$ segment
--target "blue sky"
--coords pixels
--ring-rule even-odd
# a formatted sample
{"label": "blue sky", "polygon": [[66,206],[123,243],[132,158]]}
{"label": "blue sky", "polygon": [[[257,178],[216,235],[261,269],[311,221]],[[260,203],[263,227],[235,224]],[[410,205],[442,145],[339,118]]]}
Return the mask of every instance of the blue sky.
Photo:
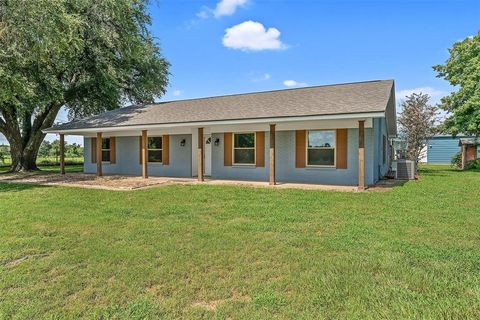
{"label": "blue sky", "polygon": [[[396,80],[397,100],[404,94],[413,91],[423,91],[430,94],[434,103],[451,90],[447,82],[437,78],[432,66],[448,59],[448,49],[455,42],[480,31],[480,1],[393,1],[269,0],[153,0],[149,10],[153,18],[151,30],[158,39],[164,55],[172,65],[170,83],[167,94],[160,100],[171,100],[286,88],[298,86],[327,84],[379,79],[392,79]],[[63,112],[58,119],[65,122],[67,116]],[[81,141],[67,137],[67,141]]]}
{"label": "blue sky", "polygon": [[[192,1],[166,0],[150,6],[153,20],[152,31],[159,39],[164,55],[172,64],[171,85],[167,94],[163,99],[168,100],[255,91],[287,88],[287,85],[316,85],[377,79],[395,79],[397,92],[401,94],[420,88],[431,94],[434,102],[451,90],[447,82],[437,78],[432,65],[444,62],[448,57],[448,48],[455,42],[480,31],[480,1],[348,1],[236,0]],[[230,10],[217,9],[218,4],[230,4]],[[265,32],[254,31],[262,25]],[[227,33],[229,42],[221,42]],[[260,51],[262,40],[266,47]]]}

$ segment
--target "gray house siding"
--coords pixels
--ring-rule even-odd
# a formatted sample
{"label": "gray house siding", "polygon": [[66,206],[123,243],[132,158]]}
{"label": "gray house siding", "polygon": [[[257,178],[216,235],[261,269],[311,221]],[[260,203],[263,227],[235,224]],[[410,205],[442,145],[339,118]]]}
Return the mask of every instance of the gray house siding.
{"label": "gray house siding", "polygon": [[[295,131],[285,131],[277,133],[277,166],[276,173],[278,182],[288,182],[311,183],[339,185],[356,185],[358,182],[358,129],[348,129],[348,151],[347,149],[348,158],[347,169],[325,168],[295,168]],[[373,184],[373,140],[372,129],[365,129],[365,174],[366,184]]]}
{"label": "gray house siding", "polygon": [[[169,153],[170,161],[168,165],[149,163],[148,172],[150,176],[183,177],[191,177],[192,152],[191,135],[169,135]],[[139,136],[131,136],[127,137],[116,137],[116,164],[104,163],[102,169],[105,174],[141,175],[141,167],[139,157],[140,151]],[[96,173],[96,163],[92,163],[91,156],[91,138],[84,138],[85,156],[84,173]],[[182,139],[186,140],[185,146],[179,146]]]}
{"label": "gray house siding", "polygon": [[[278,131],[276,134],[276,147],[277,151],[276,168],[276,176],[278,182],[287,182],[310,183],[340,185],[356,185],[358,182],[358,129],[348,129],[348,160],[347,169],[325,168],[295,168],[295,131]],[[268,181],[269,171],[269,136],[267,131],[265,137],[265,167],[243,166],[224,166],[223,157],[224,159],[223,134],[214,134],[212,141],[219,137],[220,141],[219,146],[212,145],[212,178],[220,179],[247,180]],[[370,184],[374,183],[374,173],[373,168],[374,154],[373,129],[365,129],[365,149],[366,157],[365,161],[366,173],[366,184]]]}
{"label": "gray house siding", "polygon": [[212,142],[217,138],[221,141],[218,146],[212,145],[212,172],[211,177],[218,179],[247,180],[268,181],[269,173],[268,169],[269,167],[269,136],[267,131],[265,134],[265,149],[264,153],[265,165],[264,167],[247,166],[224,166],[224,134],[222,133],[212,134]]}
{"label": "gray house siding", "polygon": [[382,177],[386,175],[390,167],[390,162],[388,154],[388,142],[387,145],[387,151],[385,157],[385,164],[383,161],[383,137],[388,138],[386,122],[384,118],[374,118],[373,121],[373,125],[375,145],[374,150],[375,154],[374,161],[374,182],[378,181]]}
{"label": "gray house siding", "polygon": [[[276,164],[276,176],[278,182],[287,182],[310,183],[340,185],[356,185],[358,181],[358,129],[348,129],[348,158],[347,169],[325,168],[295,168],[295,131],[277,131],[276,136],[277,159]],[[224,166],[224,142],[222,133],[212,133],[212,141],[219,137],[220,142],[218,146],[212,145],[212,156],[211,177],[217,179],[245,180],[268,181],[269,173],[269,134],[265,131],[264,167],[244,166]],[[150,176],[183,177],[192,177],[192,140],[191,135],[170,135],[170,164],[166,166],[158,164],[149,163],[148,170]],[[116,164],[103,163],[103,171],[106,174],[141,175],[141,166],[139,160],[139,139],[137,135],[128,137],[116,137]],[[375,127],[365,129],[365,181],[367,185],[374,184],[382,170],[378,171],[378,164],[381,159],[381,150],[378,146],[381,140],[380,130]],[[84,173],[96,173],[96,163],[91,162],[91,139],[86,137],[84,141],[85,151]],[[186,145],[182,147],[180,143],[182,139],[186,139]]]}

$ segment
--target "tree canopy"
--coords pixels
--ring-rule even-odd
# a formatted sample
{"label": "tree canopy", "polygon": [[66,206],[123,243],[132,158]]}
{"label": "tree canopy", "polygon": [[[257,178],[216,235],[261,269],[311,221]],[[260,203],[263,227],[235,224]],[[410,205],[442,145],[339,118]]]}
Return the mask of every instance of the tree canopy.
{"label": "tree canopy", "polygon": [[436,123],[437,121],[437,107],[429,104],[430,95],[421,93],[413,93],[405,98],[401,103],[401,111],[398,118],[398,121],[400,125],[400,132],[406,143],[407,147],[407,158],[418,163],[422,155],[422,151],[426,145],[426,141],[434,135],[437,131]]}
{"label": "tree canopy", "polygon": [[447,132],[454,134],[463,133],[476,136],[480,135],[480,32],[476,35],[465,39],[456,43],[449,49],[450,55],[449,59],[442,65],[437,65],[433,67],[439,76],[450,82],[451,85],[456,87],[458,90],[443,98],[439,106],[444,110],[450,113],[443,126]]}
{"label": "tree canopy", "polygon": [[52,125],[61,107],[66,107],[71,119],[99,113],[129,104],[153,102],[155,98],[164,94],[168,83],[169,64],[161,55],[159,45],[149,30],[150,18],[147,11],[148,0],[0,0],[0,97],[0,130],[10,143],[14,170],[35,169],[35,161],[39,147],[45,135],[40,131]]}

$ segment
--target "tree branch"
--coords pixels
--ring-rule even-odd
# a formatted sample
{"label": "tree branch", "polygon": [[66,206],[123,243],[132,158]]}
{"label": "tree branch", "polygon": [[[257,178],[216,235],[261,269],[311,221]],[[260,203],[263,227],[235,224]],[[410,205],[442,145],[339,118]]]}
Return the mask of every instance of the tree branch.
{"label": "tree branch", "polygon": [[[32,129],[32,131],[35,131],[46,128],[45,123],[46,119],[48,118],[52,118],[52,115],[54,120],[58,112],[63,104],[63,102],[57,101],[50,103],[43,111],[37,114],[33,122]],[[52,123],[53,125],[53,121],[48,126],[48,128]]]}
{"label": "tree branch", "polygon": [[18,124],[18,118],[17,120],[16,110],[13,106],[9,105],[3,105],[0,109],[0,110],[2,114],[4,126],[4,130],[3,132],[5,136],[8,133],[17,137],[20,137],[20,132]]}
{"label": "tree branch", "polygon": [[3,114],[0,113],[0,132],[4,133],[4,131],[6,127],[6,123],[4,119]]}

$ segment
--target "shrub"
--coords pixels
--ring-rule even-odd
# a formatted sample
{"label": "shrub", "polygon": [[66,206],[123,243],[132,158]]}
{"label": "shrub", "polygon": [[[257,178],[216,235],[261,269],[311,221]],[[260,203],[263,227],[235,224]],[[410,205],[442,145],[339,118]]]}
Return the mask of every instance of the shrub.
{"label": "shrub", "polygon": [[472,160],[467,162],[465,168],[467,170],[480,169],[480,159],[475,159],[477,160]]}
{"label": "shrub", "polygon": [[461,168],[462,162],[462,152],[458,152],[452,157],[451,161],[451,165],[457,168]]}

